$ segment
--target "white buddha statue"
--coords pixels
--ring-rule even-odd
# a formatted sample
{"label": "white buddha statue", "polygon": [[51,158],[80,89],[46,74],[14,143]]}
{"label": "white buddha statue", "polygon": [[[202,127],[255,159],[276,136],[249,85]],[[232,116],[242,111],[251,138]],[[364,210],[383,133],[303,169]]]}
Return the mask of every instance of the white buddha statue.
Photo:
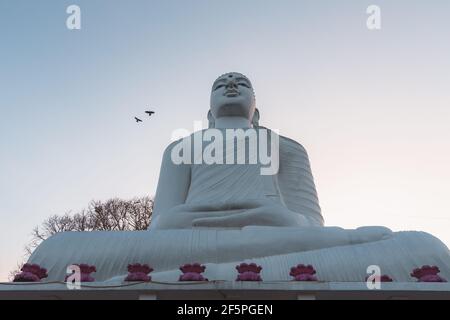
{"label": "white buddha statue", "polygon": [[[301,145],[258,125],[259,113],[255,106],[255,98],[252,85],[248,78],[238,73],[228,73],[221,76],[214,82],[211,93],[210,128],[175,142],[168,146],[163,157],[152,221],[148,231],[136,232],[71,232],[58,234],[43,242],[30,257],[30,263],[37,263],[49,270],[49,280],[63,280],[68,264],[85,263],[97,266],[95,277],[98,281],[119,280],[124,277],[128,263],[149,263],[155,270],[151,278],[162,281],[176,281],[179,273],[178,266],[187,263],[198,262],[207,265],[205,276],[211,280],[234,280],[236,276],[235,266],[244,261],[251,261],[263,266],[263,280],[289,280],[289,268],[300,263],[314,265],[319,279],[327,281],[363,281],[368,265],[379,265],[383,274],[388,274],[397,281],[414,281],[409,274],[414,268],[427,264],[439,266],[443,277],[450,278],[450,252],[442,242],[430,235],[422,232],[393,232],[384,227],[364,227],[349,231],[338,227],[324,227],[307,153]],[[261,150],[271,150],[269,168],[263,164]]]}

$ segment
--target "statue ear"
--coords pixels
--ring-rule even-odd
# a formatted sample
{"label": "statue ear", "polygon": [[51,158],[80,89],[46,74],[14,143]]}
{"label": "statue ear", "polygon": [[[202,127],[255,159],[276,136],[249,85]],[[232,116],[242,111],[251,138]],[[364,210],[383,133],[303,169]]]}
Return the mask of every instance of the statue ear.
{"label": "statue ear", "polygon": [[208,128],[214,128],[215,126],[215,120],[211,112],[212,111],[208,111],[208,116],[207,114],[208,121],[209,123]]}
{"label": "statue ear", "polygon": [[252,123],[253,127],[259,127],[260,114],[258,109],[256,107],[254,113],[252,120]]}

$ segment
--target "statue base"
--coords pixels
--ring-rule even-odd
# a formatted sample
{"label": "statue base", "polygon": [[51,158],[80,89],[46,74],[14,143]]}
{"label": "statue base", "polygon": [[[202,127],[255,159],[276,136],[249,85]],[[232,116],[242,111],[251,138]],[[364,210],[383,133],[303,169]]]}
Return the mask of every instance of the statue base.
{"label": "statue base", "polygon": [[381,289],[369,290],[364,282],[296,282],[292,281],[267,283],[223,281],[224,282],[196,283],[175,283],[171,284],[151,283],[129,283],[119,282],[106,285],[102,283],[90,283],[85,285],[79,290],[69,290],[64,283],[48,284],[0,284],[0,300],[16,299],[31,300],[45,300],[49,299],[68,300],[155,300],[267,300],[341,300],[345,299],[360,300],[370,299],[375,300],[405,300],[428,299],[433,300],[450,299],[450,283],[381,283]]}
{"label": "statue base", "polygon": [[40,265],[48,270],[48,277],[45,281],[64,281],[68,265],[84,263],[95,266],[97,271],[92,275],[96,281],[106,284],[121,282],[127,275],[127,264],[141,263],[150,265],[155,271],[150,274],[153,281],[164,282],[177,282],[181,273],[179,266],[196,262],[207,266],[203,276],[211,281],[235,281],[237,277],[236,266],[243,262],[253,262],[262,267],[261,276],[263,281],[291,281],[290,268],[299,264],[312,265],[317,272],[316,276],[319,281],[334,282],[365,282],[369,266],[377,266],[383,275],[387,275],[397,282],[414,282],[418,280],[410,275],[412,271],[425,265],[440,267],[440,276],[450,281],[450,251],[440,240],[424,232],[395,232],[389,239],[349,245],[337,245],[321,249],[320,241],[313,241],[307,247],[301,237],[301,229],[291,228],[251,228],[238,230],[168,230],[120,232],[67,232],[58,234],[44,241],[35,251],[28,262]]}

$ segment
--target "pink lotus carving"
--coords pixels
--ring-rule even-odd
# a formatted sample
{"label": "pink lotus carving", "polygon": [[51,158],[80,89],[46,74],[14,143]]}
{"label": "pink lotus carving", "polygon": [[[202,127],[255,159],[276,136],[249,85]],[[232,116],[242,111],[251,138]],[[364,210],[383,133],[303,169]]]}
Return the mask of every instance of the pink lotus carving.
{"label": "pink lotus carving", "polygon": [[201,275],[201,273],[205,272],[206,266],[202,265],[199,263],[194,263],[192,264],[186,264],[182,266],[181,265],[179,269],[184,273],[179,277],[179,281],[207,281],[209,280]]}
{"label": "pink lotus carving", "polygon": [[[382,282],[393,282],[393,279],[388,275],[383,275],[378,278],[380,278],[379,281]],[[368,281],[370,276],[366,276],[365,280],[366,282]],[[376,275],[374,280],[376,280],[377,276]]]}
{"label": "pink lotus carving", "polygon": [[254,263],[246,264],[248,263],[241,263],[240,265],[236,266],[237,271],[240,273],[248,272],[259,273],[261,272],[262,268],[261,266],[258,266]]}
{"label": "pink lotus carving", "polygon": [[146,264],[141,264],[138,263],[134,264],[129,264],[128,267],[128,272],[133,273],[143,273],[147,274],[151,273],[154,269],[148,265]]}
{"label": "pink lotus carving", "polygon": [[90,274],[82,273],[81,276],[80,282],[95,282],[95,280]]}
{"label": "pink lotus carving", "polygon": [[245,271],[247,272],[240,273],[237,277],[236,281],[262,281],[262,279],[259,273],[252,272],[250,271]]}
{"label": "pink lotus carving", "polygon": [[81,273],[89,274],[97,271],[95,266],[91,266],[87,264],[77,264],[75,265],[79,266]]}
{"label": "pink lotus carving", "polygon": [[[79,267],[80,269],[81,274],[80,277],[80,282],[93,282],[96,280],[89,274],[95,272],[96,272],[96,268],[97,267],[86,264],[74,264],[74,265]],[[65,282],[67,282],[69,276],[71,276],[72,275],[67,275],[65,278]]]}
{"label": "pink lotus carving", "polygon": [[148,274],[140,272],[135,272],[137,273],[129,273],[125,279],[124,281],[130,281],[139,282],[144,281],[142,282],[147,282],[151,281],[151,276],[148,275]]}
{"label": "pink lotus carving", "polygon": [[126,278],[125,277],[125,281],[144,281],[146,282],[151,281],[151,276],[147,275],[153,271],[153,268],[146,264],[142,264],[136,263],[134,264],[129,264],[128,267],[128,272],[129,272]]}
{"label": "pink lotus carving", "polygon": [[317,277],[309,274],[300,274],[294,277],[294,281],[318,281]]}
{"label": "pink lotus carving", "polygon": [[41,268],[39,265],[35,264],[28,264],[28,263],[22,266],[21,270],[22,272],[18,274],[14,277],[14,282],[38,282],[42,279],[48,277],[47,271],[45,268]]}
{"label": "pink lotus carving", "polygon": [[262,279],[259,273],[261,272],[262,268],[262,267],[257,265],[254,263],[246,264],[248,263],[241,263],[240,265],[236,266],[236,270],[240,273],[237,277],[236,281],[262,281]]}
{"label": "pink lotus carving", "polygon": [[21,272],[17,274],[16,274],[14,278],[13,282],[39,282],[41,279],[39,277],[32,273],[28,272]]}
{"label": "pink lotus carving", "polygon": [[180,274],[179,281],[208,281],[208,279],[203,277],[201,274],[193,272],[189,272],[181,275]]}
{"label": "pink lotus carving", "polygon": [[420,282],[446,282],[448,281],[437,274],[441,271],[440,270],[437,266],[433,266],[425,265],[420,268],[417,268],[412,271],[411,276],[417,278],[419,283]]}
{"label": "pink lotus carving", "polygon": [[47,278],[48,276],[47,271],[45,268],[41,268],[39,265],[35,264],[25,264],[21,269],[21,271],[25,272],[29,272],[34,274],[40,278],[40,279]]}
{"label": "pink lotus carving", "polygon": [[422,277],[429,275],[435,275],[439,273],[440,271],[440,270],[437,266],[433,266],[425,265],[420,268],[415,268],[411,274],[411,276],[415,277],[418,279],[420,279]]}
{"label": "pink lotus carving", "polygon": [[422,282],[447,282],[447,280],[438,275],[427,275],[422,277],[417,281]]}
{"label": "pink lotus carving", "polygon": [[308,265],[300,264],[299,265],[292,267],[290,271],[290,275],[293,276],[295,281],[317,281],[317,278],[313,275],[316,274],[316,271],[312,265]]}
{"label": "pink lotus carving", "polygon": [[205,271],[206,267],[198,263],[194,263],[192,264],[186,264],[180,267],[180,270],[184,273],[202,273]]}

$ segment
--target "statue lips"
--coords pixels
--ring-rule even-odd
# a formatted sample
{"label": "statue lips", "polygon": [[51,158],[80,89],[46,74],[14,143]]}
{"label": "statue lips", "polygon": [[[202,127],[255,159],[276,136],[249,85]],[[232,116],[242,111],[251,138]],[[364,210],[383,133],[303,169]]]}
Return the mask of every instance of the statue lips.
{"label": "statue lips", "polygon": [[235,97],[239,95],[240,95],[239,91],[233,90],[227,90],[224,95],[228,97]]}

